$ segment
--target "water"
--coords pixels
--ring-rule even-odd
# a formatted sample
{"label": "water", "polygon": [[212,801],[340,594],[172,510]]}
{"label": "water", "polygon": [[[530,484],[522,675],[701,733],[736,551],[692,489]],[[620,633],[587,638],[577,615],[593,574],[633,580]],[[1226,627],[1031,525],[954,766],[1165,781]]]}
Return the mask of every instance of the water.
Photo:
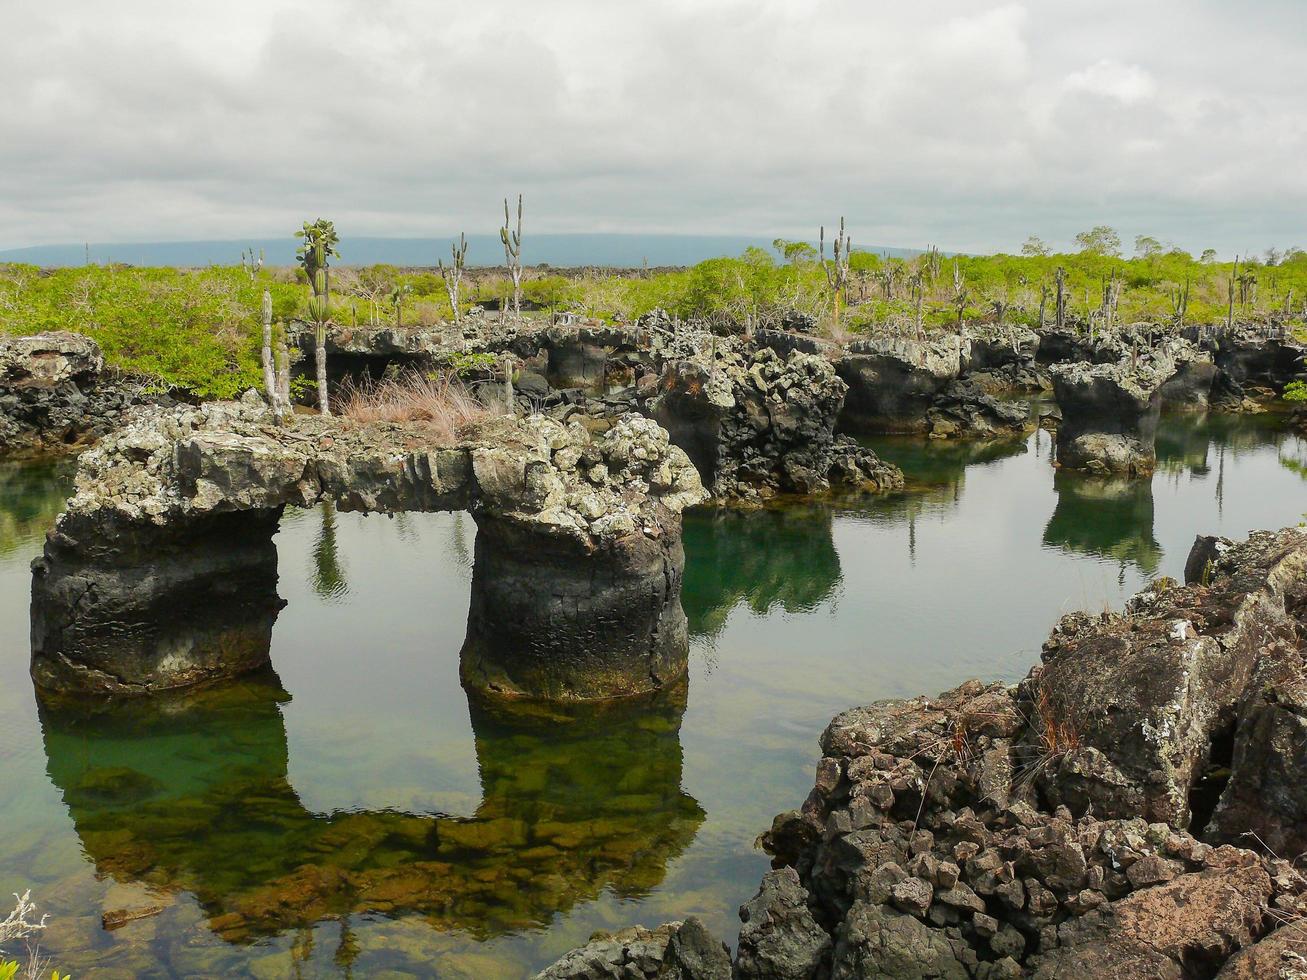
{"label": "water", "polygon": [[[1296,522],[1307,508],[1307,442],[1283,432],[1273,418],[1166,419],[1159,437],[1160,469],[1151,482],[1104,482],[1053,473],[1048,433],[1008,446],[933,445],[907,439],[873,443],[909,473],[909,493],[836,507],[803,505],[746,514],[705,511],[687,515],[685,605],[693,637],[688,688],[624,709],[512,716],[469,700],[457,682],[475,528],[466,514],[411,515],[390,519],[317,511],[289,513],[278,537],[282,595],[289,601],[274,627],[273,671],[200,697],[96,710],[37,708],[27,673],[28,564],[69,489],[68,465],[0,464],[0,894],[28,889],[53,918],[43,944],[65,970],[82,976],[364,976],[521,977],[601,929],[699,914],[724,937],[737,931],[736,907],[751,895],[767,862],[752,842],[776,812],[798,805],[810,787],[818,733],[837,710],[879,698],[939,691],[972,676],[1018,679],[1059,614],[1070,609],[1115,607],[1157,574],[1179,575],[1195,532],[1231,534]],[[106,932],[102,913],[156,908],[159,912]]]}

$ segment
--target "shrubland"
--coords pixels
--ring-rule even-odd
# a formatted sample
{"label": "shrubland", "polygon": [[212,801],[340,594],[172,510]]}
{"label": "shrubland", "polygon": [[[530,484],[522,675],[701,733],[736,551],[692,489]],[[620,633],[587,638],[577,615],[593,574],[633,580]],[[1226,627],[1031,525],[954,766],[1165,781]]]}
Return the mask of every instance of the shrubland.
{"label": "shrubland", "polygon": [[[1140,321],[1177,324],[1276,323],[1295,333],[1307,333],[1307,253],[1297,249],[1221,263],[1209,252],[1198,258],[1141,235],[1133,258],[1121,258],[1119,239],[1111,229],[1097,228],[1081,236],[1079,253],[1053,254],[1033,237],[1020,255],[946,256],[933,249],[906,260],[855,250],[848,256],[841,303],[835,303],[825,260],[809,244],[777,240],[773,251],[754,248],[737,257],[714,258],[687,268],[643,270],[525,268],[520,291],[527,315],[548,320],[566,312],[610,322],[629,321],[657,307],[683,318],[702,318],[725,330],[783,324],[798,317],[839,338],[886,332],[946,330],[962,322],[1053,323],[1056,281],[1061,277],[1068,325],[1083,328]],[[119,265],[44,270],[24,265],[0,265],[0,333],[31,333],[62,328],[88,334],[101,344],[111,365],[197,397],[228,397],[260,384],[260,305],[264,289],[271,291],[277,321],[309,318],[311,291],[302,270],[251,265],[199,269],[135,268]],[[332,269],[331,329],[373,325],[432,326],[453,319],[450,296],[439,270],[377,265]],[[496,316],[513,304],[514,284],[507,268],[467,268],[460,293],[460,312],[479,306]],[[348,261],[348,241],[341,244],[342,261]]]}

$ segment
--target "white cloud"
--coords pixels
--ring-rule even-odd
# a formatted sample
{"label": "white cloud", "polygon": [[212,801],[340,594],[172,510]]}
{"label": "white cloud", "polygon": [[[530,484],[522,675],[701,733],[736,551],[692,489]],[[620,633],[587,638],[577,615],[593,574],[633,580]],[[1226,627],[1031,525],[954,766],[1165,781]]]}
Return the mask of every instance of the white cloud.
{"label": "white cloud", "polygon": [[1227,250],[1307,239],[1307,108],[1307,4],[1270,1],[1234,7],[1211,0],[1016,2],[941,0],[929,5],[881,5],[858,0],[584,0],[451,2],[447,0],[232,0],[220,5],[147,0],[21,4],[8,0],[0,59],[0,246],[62,241],[275,235],[318,213],[334,217],[345,234],[422,235],[494,230],[502,195],[525,192],[528,227],[540,231],[601,230],[805,234],[845,213],[861,242],[978,249],[1015,246],[1031,231],[1061,243],[1094,223]]}
{"label": "white cloud", "polygon": [[1068,75],[1065,84],[1068,91],[1079,91],[1110,97],[1127,104],[1137,103],[1151,98],[1157,93],[1157,83],[1151,74],[1139,65],[1125,65],[1110,59],[1101,59],[1089,67]]}

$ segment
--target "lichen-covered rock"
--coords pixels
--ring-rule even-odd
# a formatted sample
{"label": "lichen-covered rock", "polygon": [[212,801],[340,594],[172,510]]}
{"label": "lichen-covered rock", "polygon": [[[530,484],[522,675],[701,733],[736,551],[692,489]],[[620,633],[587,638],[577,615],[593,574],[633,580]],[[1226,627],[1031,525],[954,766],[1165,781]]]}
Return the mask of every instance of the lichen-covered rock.
{"label": "lichen-covered rock", "polygon": [[757,500],[783,493],[815,494],[830,491],[834,485],[853,490],[881,491],[902,487],[902,472],[848,438],[835,435],[834,428],[847,389],[825,358],[792,349],[786,356],[767,346],[746,355],[725,342],[687,359],[666,362],[656,398],[650,406],[654,416],[688,452],[716,497]]}
{"label": "lichen-covered rock", "polygon": [[925,414],[930,438],[951,438],[966,436],[987,438],[1018,437],[1033,425],[1028,403],[1019,401],[1002,401],[987,393],[976,383],[968,379],[960,379],[950,383],[936,398]]}
{"label": "lichen-covered rock", "polygon": [[21,452],[77,452],[119,423],[122,414],[132,406],[161,400],[120,378],[105,376],[102,352],[96,342],[79,334],[61,331],[18,337],[0,337],[0,453]]}
{"label": "lichen-covered rock", "polygon": [[671,922],[652,929],[639,926],[592,938],[586,945],[570,951],[552,965],[536,975],[535,980],[731,980],[731,965],[729,951],[725,944],[711,935],[697,918],[691,917],[683,922]]}
{"label": "lichen-covered rock", "polygon": [[[1234,827],[1274,836],[1296,855],[1307,814],[1289,772],[1301,770],[1302,748],[1289,737],[1264,737],[1266,703],[1291,704],[1306,673],[1302,660],[1307,592],[1307,532],[1295,528],[1208,548],[1201,584],[1162,583],[1132,599],[1124,615],[1068,616],[1053,633],[1041,664],[1018,686],[970,682],[937,697],[889,701],[841,713],[823,734],[814,788],[800,811],[779,815],[762,843],[780,861],[796,870],[814,919],[833,934],[832,976],[1074,977],[1108,975],[1176,978],[1213,975],[1235,951],[1253,944],[1268,929],[1267,908],[1284,918],[1302,914],[1307,880]],[[1213,765],[1232,769],[1213,818],[1197,787]],[[1232,727],[1234,759],[1214,757]],[[1243,758],[1238,747],[1245,728],[1252,753]],[[1188,832],[1199,806],[1206,811]]]}
{"label": "lichen-covered rock", "polygon": [[818,925],[807,905],[808,894],[800,884],[798,874],[791,868],[782,868],[764,875],[758,894],[739,909],[742,922],[736,965],[736,977],[740,980],[806,980],[817,975],[827,958],[831,947],[831,937]]}
{"label": "lichen-covered rock", "polygon": [[952,334],[939,339],[923,340],[894,337],[878,337],[851,343],[835,364],[836,372],[849,388],[839,419],[840,426],[844,431],[871,433],[882,432],[920,432],[926,430],[926,413],[944,388],[960,375],[969,356],[970,340]]}
{"label": "lichen-covered rock", "polygon": [[1057,430],[1057,457],[1059,466],[1092,472],[1147,476],[1152,473],[1156,463],[1155,436],[1162,398],[1161,387],[1176,374],[1175,361],[1168,355],[1158,352],[1109,364],[1065,363],[1052,367],[1055,397],[1063,416]]}
{"label": "lichen-covered rock", "polygon": [[266,569],[269,541],[284,506],[331,501],[342,509],[369,512],[470,510],[479,524],[472,607],[463,660],[464,682],[483,689],[556,698],[608,697],[653,689],[684,672],[687,628],[679,600],[681,570],[680,511],[707,497],[692,465],[655,422],[637,415],[622,417],[600,436],[541,416],[491,419],[454,446],[440,445],[420,424],[357,424],[309,415],[279,426],[257,400],[142,412],[80,459],[75,492],[48,539],[44,558],[34,566],[32,671],[39,687],[121,692],[146,691],[190,684],[258,666],[214,643],[181,645],[160,623],[183,618],[187,609],[220,608],[227,585],[247,564]]}

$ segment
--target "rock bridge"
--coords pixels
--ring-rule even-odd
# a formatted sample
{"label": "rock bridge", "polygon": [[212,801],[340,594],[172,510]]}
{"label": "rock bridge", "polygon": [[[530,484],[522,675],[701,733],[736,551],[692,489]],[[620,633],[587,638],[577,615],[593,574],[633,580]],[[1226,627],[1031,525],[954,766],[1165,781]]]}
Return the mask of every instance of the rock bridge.
{"label": "rock bridge", "polygon": [[141,412],[80,459],[76,489],[34,566],[32,610],[32,675],[42,690],[145,694],[234,676],[264,666],[278,609],[275,533],[284,508],[333,501],[341,510],[371,512],[469,510],[478,525],[467,636],[461,658],[462,681],[469,689],[558,700],[590,700],[648,693],[684,674],[689,646],[680,597],[683,563],[680,512],[707,497],[695,468],[655,422],[636,416],[621,417],[602,436],[540,416],[490,419],[455,445],[441,445],[430,427],[303,416],[282,427],[254,401]]}

